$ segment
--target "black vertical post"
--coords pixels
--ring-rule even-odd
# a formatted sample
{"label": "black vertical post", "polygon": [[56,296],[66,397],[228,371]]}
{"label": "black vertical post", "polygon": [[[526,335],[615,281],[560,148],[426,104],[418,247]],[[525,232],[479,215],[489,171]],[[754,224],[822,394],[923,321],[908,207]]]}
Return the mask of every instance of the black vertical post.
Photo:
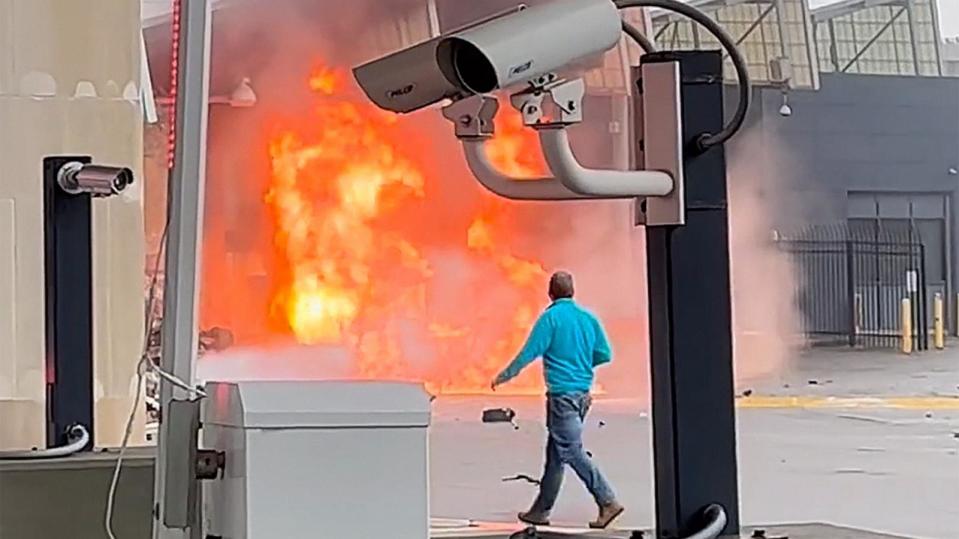
{"label": "black vertical post", "polygon": [[89,448],[93,446],[94,429],[93,374],[93,330],[91,224],[91,200],[88,194],[73,195],[64,191],[57,182],[57,172],[68,162],[91,163],[90,156],[57,156],[45,158],[43,162],[44,204],[46,380],[47,392],[47,446],[52,447],[65,445],[67,429],[75,425],[83,425],[90,434]]}
{"label": "black vertical post", "polygon": [[855,270],[854,263],[854,248],[852,240],[845,241],[845,255],[846,291],[848,310],[848,343],[850,347],[855,347],[857,343],[857,321],[858,315],[856,301],[856,295],[854,274]]}
{"label": "black vertical post", "polygon": [[682,84],[682,113],[685,175],[686,225],[647,228],[648,278],[657,536],[661,539],[684,537],[702,529],[705,507],[719,503],[727,514],[726,534],[738,534],[739,522],[734,392],[726,168],[724,148],[716,146],[700,154],[693,143],[702,133],[717,133],[724,127],[722,54],[712,51],[656,53],[644,56],[643,63],[680,60]]}
{"label": "black vertical post", "polygon": [[919,250],[917,263],[915,267],[917,275],[916,298],[912,304],[916,305],[913,310],[919,315],[918,324],[914,324],[919,336],[918,342],[921,350],[925,351],[929,349],[929,332],[930,328],[929,319],[928,300],[929,298],[926,278],[925,253],[925,246],[919,237],[918,246]]}

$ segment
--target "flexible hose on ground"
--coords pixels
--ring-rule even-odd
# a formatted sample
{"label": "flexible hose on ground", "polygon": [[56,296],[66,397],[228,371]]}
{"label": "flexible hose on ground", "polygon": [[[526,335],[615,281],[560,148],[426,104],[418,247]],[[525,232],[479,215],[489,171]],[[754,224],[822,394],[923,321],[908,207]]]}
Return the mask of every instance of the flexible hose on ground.
{"label": "flexible hose on ground", "polygon": [[44,449],[37,449],[21,451],[12,451],[0,452],[0,460],[21,460],[48,459],[64,457],[72,455],[81,451],[86,447],[90,440],[90,435],[86,428],[82,425],[74,425],[68,429],[67,436],[69,444],[60,447]]}
{"label": "flexible hose on ground", "polygon": [[723,507],[717,504],[711,504],[704,511],[704,516],[708,521],[705,527],[701,530],[685,538],[686,539],[716,539],[722,532],[725,528],[727,523],[727,516]]}

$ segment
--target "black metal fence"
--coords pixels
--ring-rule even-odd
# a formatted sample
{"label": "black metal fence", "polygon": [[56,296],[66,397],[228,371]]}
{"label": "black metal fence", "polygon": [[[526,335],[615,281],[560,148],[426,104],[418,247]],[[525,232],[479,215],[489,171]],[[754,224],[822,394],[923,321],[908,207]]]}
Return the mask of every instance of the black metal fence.
{"label": "black metal fence", "polygon": [[900,347],[902,338],[902,305],[904,299],[910,299],[913,347],[918,350],[928,349],[930,311],[929,293],[926,284],[924,246],[918,234],[912,227],[888,229],[876,222],[863,226],[851,227],[847,224],[811,227],[791,235],[777,237],[779,248],[790,256],[795,277],[795,298],[799,311],[802,332],[812,345],[843,345],[868,348]]}

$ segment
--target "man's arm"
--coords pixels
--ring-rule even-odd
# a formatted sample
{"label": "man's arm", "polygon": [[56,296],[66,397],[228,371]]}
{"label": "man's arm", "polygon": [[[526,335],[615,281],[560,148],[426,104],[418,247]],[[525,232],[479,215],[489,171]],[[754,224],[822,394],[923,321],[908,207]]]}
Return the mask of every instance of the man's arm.
{"label": "man's arm", "polygon": [[525,344],[513,361],[495,378],[493,385],[495,386],[504,384],[517,376],[527,366],[545,353],[551,343],[553,333],[551,323],[544,312],[536,322]]}
{"label": "man's arm", "polygon": [[597,367],[604,364],[611,362],[612,358],[612,351],[605,331],[601,323],[596,318],[594,320],[596,331],[596,340],[593,352],[593,367]]}

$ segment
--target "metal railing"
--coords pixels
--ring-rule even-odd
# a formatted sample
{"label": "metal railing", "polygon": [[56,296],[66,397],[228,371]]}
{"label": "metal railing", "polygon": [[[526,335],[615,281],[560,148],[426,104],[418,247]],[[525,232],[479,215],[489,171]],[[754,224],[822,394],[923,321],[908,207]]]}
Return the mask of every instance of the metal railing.
{"label": "metal railing", "polygon": [[[930,291],[926,289],[925,248],[916,230],[884,229],[877,222],[875,226],[850,228],[847,224],[811,227],[789,235],[781,235],[776,238],[779,248],[790,256],[795,275],[795,293],[802,333],[811,345],[839,345],[868,348],[902,348],[905,330],[912,343],[910,349],[925,350],[929,348],[930,311]],[[910,306],[907,315],[903,316],[904,303]]]}

